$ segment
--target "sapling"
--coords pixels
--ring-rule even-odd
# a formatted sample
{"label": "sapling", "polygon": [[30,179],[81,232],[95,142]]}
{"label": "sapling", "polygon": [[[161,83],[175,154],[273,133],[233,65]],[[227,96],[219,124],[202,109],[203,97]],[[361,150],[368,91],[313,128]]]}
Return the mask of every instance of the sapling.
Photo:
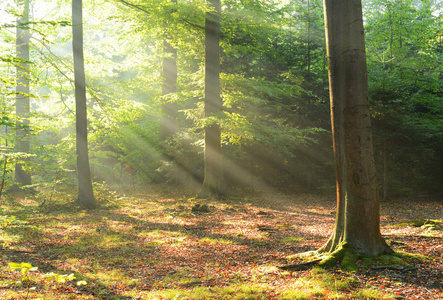
{"label": "sapling", "polygon": [[31,264],[27,263],[9,263],[9,269],[13,271],[20,271],[22,274],[21,280],[16,282],[16,284],[20,285],[25,284],[26,291],[26,295],[24,297],[25,300],[28,299],[30,291],[34,289],[35,289],[35,287],[31,287],[31,281],[28,273],[37,271],[37,267],[33,267]]}
{"label": "sapling", "polygon": [[[35,289],[35,287],[32,287],[30,277],[28,273],[37,271],[38,267],[34,267],[28,263],[9,263],[9,269],[13,271],[19,271],[23,274],[21,280],[16,282],[16,284],[21,285],[25,283],[26,285],[26,294],[23,299],[27,300],[29,297],[30,291]],[[51,272],[44,275],[45,277],[58,283],[64,284],[68,281],[72,281],[76,279],[75,275],[72,273],[68,275]],[[76,282],[77,286],[86,285],[87,281],[81,280]]]}

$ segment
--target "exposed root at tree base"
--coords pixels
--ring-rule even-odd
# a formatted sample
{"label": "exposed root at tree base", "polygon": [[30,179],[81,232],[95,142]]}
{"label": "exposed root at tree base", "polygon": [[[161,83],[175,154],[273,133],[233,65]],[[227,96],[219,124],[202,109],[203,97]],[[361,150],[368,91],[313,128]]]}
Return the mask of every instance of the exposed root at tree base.
{"label": "exposed root at tree base", "polygon": [[315,256],[320,258],[307,262],[303,263],[280,266],[279,269],[284,270],[298,271],[303,270],[307,270],[313,268],[317,266],[323,268],[331,268],[335,266],[339,263],[341,268],[345,270],[356,271],[358,268],[356,264],[357,260],[361,258],[347,242],[341,242],[333,252],[327,253],[323,253],[320,251],[314,252]]}
{"label": "exposed root at tree base", "polygon": [[356,262],[359,257],[349,244],[344,242],[337,246],[336,250],[328,254],[326,258],[319,262],[319,266],[325,268],[330,268],[334,266],[339,262],[341,262],[340,266],[344,269],[349,270],[357,270]]}
{"label": "exposed root at tree base", "polygon": [[337,246],[333,252],[325,252],[321,249],[317,251],[297,254],[297,256],[304,256],[306,260],[310,259],[312,260],[302,263],[285,265],[277,267],[281,270],[292,271],[299,271],[308,270],[317,267],[326,269],[338,266],[343,270],[352,271],[356,271],[360,268],[372,270],[381,269],[386,269],[395,270],[401,272],[408,272],[415,271],[416,267],[411,262],[410,254],[406,255],[400,253],[396,253],[391,250],[376,256],[366,256],[362,254],[358,254],[347,242],[343,242]]}
{"label": "exposed root at tree base", "polygon": [[296,264],[280,266],[278,268],[282,270],[294,271],[298,271],[307,270],[319,265],[318,264],[323,260],[319,259],[317,260],[312,261],[305,263]]}

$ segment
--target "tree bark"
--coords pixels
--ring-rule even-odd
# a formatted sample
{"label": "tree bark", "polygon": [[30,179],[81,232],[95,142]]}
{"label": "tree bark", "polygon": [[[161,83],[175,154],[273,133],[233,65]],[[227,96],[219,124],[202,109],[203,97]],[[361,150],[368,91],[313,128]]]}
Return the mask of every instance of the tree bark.
{"label": "tree bark", "polygon": [[[29,60],[29,46],[30,36],[28,28],[27,30],[29,19],[29,0],[21,0],[18,4],[23,7],[23,16],[17,20],[16,37],[16,45],[17,57],[20,61],[20,62],[16,69],[16,115],[22,119],[17,122],[16,141],[16,152],[29,153],[30,149],[30,142],[27,130],[19,127],[29,125],[30,100],[29,96],[30,90],[30,74],[28,62]],[[15,182],[20,186],[31,185],[31,174],[23,169],[23,164],[19,163],[15,163]],[[29,159],[25,159],[25,161],[29,161]]]}
{"label": "tree bark", "polygon": [[392,251],[381,236],[380,229],[380,219],[379,198],[376,177],[376,170],[373,154],[368,95],[368,89],[364,35],[361,0],[324,0],[326,37],[328,58],[331,117],[336,174],[337,202],[337,211],[335,229],[330,239],[319,251],[331,252],[337,249],[339,244],[345,242],[357,253],[373,256]]}
{"label": "tree bark", "polygon": [[388,155],[387,148],[387,140],[386,138],[383,142],[383,200],[387,200],[388,196],[389,186],[388,174],[387,159]]}
{"label": "tree bark", "polygon": [[[220,15],[221,7],[220,0],[208,0],[215,10],[213,13],[208,13],[205,25],[205,117],[209,117],[222,112],[222,100],[220,96],[220,81],[219,77],[220,69],[220,50],[219,46],[220,24]],[[219,124],[213,121],[210,125],[206,126],[205,131],[204,166],[204,181],[199,197],[218,197],[225,194],[225,182],[223,166],[223,156],[221,150],[221,132]]]}
{"label": "tree bark", "polygon": [[[162,96],[167,96],[172,93],[176,92],[177,73],[176,58],[177,54],[177,50],[165,39],[164,44],[165,52],[168,56],[163,59],[163,73]],[[163,102],[162,108],[162,112],[160,128],[160,137],[163,142],[169,137],[176,133],[177,129],[177,103],[168,99]]]}
{"label": "tree bark", "polygon": [[[171,45],[170,41],[173,37],[167,36],[164,41],[164,50],[165,56],[163,59],[163,68],[162,73],[163,77],[162,90],[162,96],[166,96],[176,92],[177,76],[177,50]],[[162,108],[162,114],[160,124],[160,139],[164,141],[175,133],[177,132],[177,104],[175,101],[171,101],[171,98],[164,101]],[[176,0],[172,0],[173,4],[178,2]]]}
{"label": "tree bark", "polygon": [[75,88],[76,116],[76,142],[77,164],[78,194],[77,203],[84,207],[91,208],[95,207],[97,204],[94,197],[90,169],[88,153],[87,130],[87,115],[86,92],[85,71],[84,67],[83,44],[82,8],[82,0],[72,0],[72,16],[73,38],[73,50],[74,66]]}

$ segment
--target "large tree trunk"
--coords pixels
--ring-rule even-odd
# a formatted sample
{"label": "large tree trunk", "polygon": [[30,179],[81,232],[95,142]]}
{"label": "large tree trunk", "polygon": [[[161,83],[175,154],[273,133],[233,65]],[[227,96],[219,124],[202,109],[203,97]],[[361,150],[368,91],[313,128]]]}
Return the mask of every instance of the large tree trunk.
{"label": "large tree trunk", "polygon": [[[29,60],[29,46],[30,36],[28,28],[27,30],[29,19],[29,0],[22,1],[19,1],[19,6],[23,5],[23,16],[17,20],[16,39],[16,44],[17,58],[21,61],[16,70],[17,77],[16,82],[16,115],[22,119],[17,122],[18,127],[29,124],[30,101],[29,97],[30,89],[30,74],[28,62]],[[28,134],[26,129],[19,129],[16,132],[16,152],[30,153],[30,143]],[[31,185],[31,175],[23,169],[23,165],[20,163],[15,164],[15,182],[20,186],[27,185]]]}
{"label": "large tree trunk", "polygon": [[87,136],[87,116],[86,93],[85,72],[84,67],[83,44],[82,9],[82,0],[72,0],[72,15],[73,37],[73,48],[74,66],[75,88],[76,112],[76,139],[77,161],[78,194],[77,203],[88,208],[94,208],[97,204],[93,194],[93,190],[89,162]]}
{"label": "large tree trunk", "polygon": [[337,202],[337,213],[334,233],[326,244],[320,251],[333,252],[342,242],[346,242],[355,252],[370,256],[377,255],[391,251],[382,237],[380,231],[380,212],[375,163],[373,154],[368,96],[368,88],[361,0],[324,0],[326,34],[328,58],[330,90],[331,116],[336,172]]}
{"label": "large tree trunk", "polygon": [[176,92],[177,72],[177,67],[176,63],[177,51],[169,42],[168,40],[165,40],[164,43],[165,54],[168,56],[163,59],[163,74],[162,95],[166,98],[162,106],[162,113],[160,127],[160,137],[163,142],[169,137],[176,133],[177,129],[177,103],[171,99],[167,99],[167,96],[171,94]]}
{"label": "large tree trunk", "polygon": [[[177,50],[171,45],[170,41],[173,37],[167,36],[164,41],[164,52],[165,56],[163,59],[163,68],[162,73],[163,77],[162,90],[162,95],[165,99],[162,108],[162,113],[160,125],[160,137],[163,142],[169,137],[176,133],[177,129],[177,103],[170,98],[169,100],[167,96],[176,92],[177,76]],[[173,3],[177,3],[177,0],[172,0]]]}
{"label": "large tree trunk", "polygon": [[[220,23],[220,10],[221,12],[220,0],[209,0],[211,4],[215,9],[215,13],[208,13],[205,25],[205,117],[209,117],[222,112],[222,100],[220,96],[220,81],[219,77],[220,67],[220,52],[219,45]],[[221,132],[219,124],[214,122],[205,128],[204,168],[204,182],[199,196],[204,197],[217,197],[225,194],[225,183],[223,167],[223,156],[221,152]]]}

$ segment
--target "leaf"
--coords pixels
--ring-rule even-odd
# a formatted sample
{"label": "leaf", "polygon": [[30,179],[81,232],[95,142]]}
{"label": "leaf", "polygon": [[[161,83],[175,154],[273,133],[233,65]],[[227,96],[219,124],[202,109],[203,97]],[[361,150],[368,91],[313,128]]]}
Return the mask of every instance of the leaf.
{"label": "leaf", "polygon": [[17,271],[22,271],[20,272],[24,275],[29,271],[35,271],[39,268],[35,267],[34,268],[31,264],[27,263],[8,263],[10,270]]}
{"label": "leaf", "polygon": [[83,280],[79,281],[77,281],[76,285],[78,286],[87,285],[87,282]]}

